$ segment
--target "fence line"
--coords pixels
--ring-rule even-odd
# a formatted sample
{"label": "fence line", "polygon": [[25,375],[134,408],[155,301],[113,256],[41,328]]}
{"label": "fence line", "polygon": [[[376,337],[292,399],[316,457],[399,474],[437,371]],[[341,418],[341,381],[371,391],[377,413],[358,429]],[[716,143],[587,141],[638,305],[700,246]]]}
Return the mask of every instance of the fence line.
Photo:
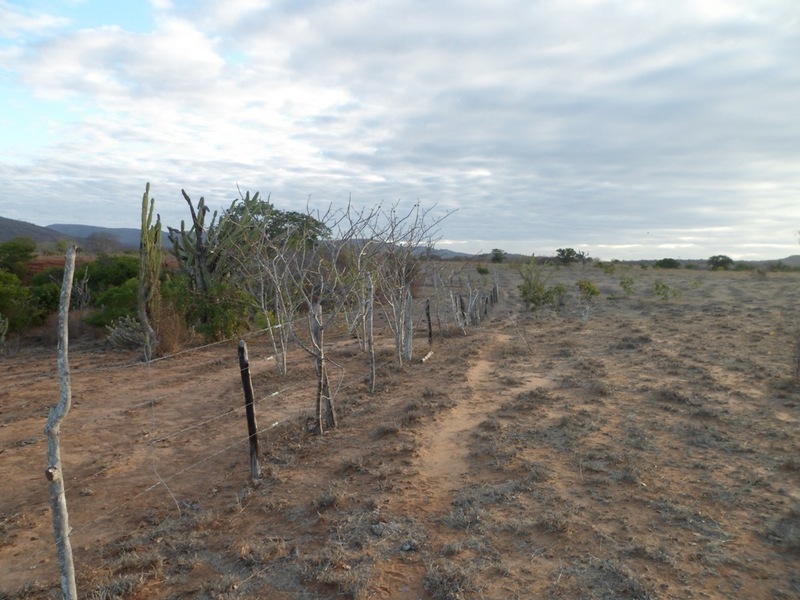
{"label": "fence line", "polygon": [[[154,446],[158,443],[201,427],[215,421],[237,413],[243,412],[244,408],[238,406],[152,440],[147,445]],[[181,396],[181,392],[173,394],[162,394],[131,406],[121,407],[117,414],[131,409],[148,407],[153,409],[155,404],[167,399]],[[76,371],[72,371],[73,375],[92,372],[127,369],[132,367],[149,366],[153,362],[157,362],[155,359],[149,362],[139,362],[94,369],[83,369]],[[302,387],[301,382],[255,398],[255,404]],[[183,354],[234,341],[235,337],[189,349],[160,358],[158,361],[175,357]],[[73,487],[78,487],[99,474],[93,473],[82,478],[73,480],[69,483]],[[369,377],[369,372],[345,385],[340,384],[339,389],[345,389]],[[350,336],[344,336],[333,340],[327,343],[326,347],[331,348],[345,340],[351,340]],[[252,337],[270,331],[270,327],[247,333],[245,337]],[[394,363],[394,358],[376,365],[376,369],[382,369]],[[0,524],[4,524],[13,519],[15,514],[0,520]],[[433,333],[435,339],[441,339],[444,335],[441,331],[437,331]],[[422,314],[416,322],[417,328],[426,318]],[[263,358],[267,361],[276,359],[274,354]],[[151,373],[148,368],[149,387],[151,387]],[[337,366],[341,366],[334,361],[330,361]],[[38,379],[48,378],[43,376]]]}
{"label": "fence line", "polygon": [[[249,443],[250,435],[246,434],[230,444],[202,458],[178,471],[163,478],[154,468],[158,481],[152,484],[147,488],[110,509],[106,513],[79,526],[72,528],[68,537],[81,533],[96,524],[109,518],[135,501],[163,485],[167,490],[176,506],[180,517],[181,513],[180,504],[168,485],[175,478],[204,464],[210,460],[239,446]],[[284,423],[300,417],[303,413],[299,412],[282,418],[256,430],[256,434],[265,433]],[[44,554],[51,552],[50,547],[28,556],[22,565],[29,566],[33,564]],[[369,372],[339,386],[341,389],[347,389],[369,377]],[[383,368],[394,363],[393,359],[381,363],[378,367]],[[155,447],[151,441],[151,451],[155,453]],[[94,475],[83,478],[84,482]],[[277,395],[277,392],[270,395]]]}
{"label": "fence line", "polygon": [[[72,529],[69,535],[80,534],[99,522],[110,518],[124,508],[152,491],[163,485],[170,495],[180,515],[181,511],[180,504],[168,484],[179,476],[243,444],[249,443],[250,435],[242,435],[232,443],[204,457],[176,472],[164,477],[158,472],[156,456],[156,444],[175,437],[236,413],[245,411],[243,406],[228,410],[155,439],[149,442],[153,472],[158,481],[92,520]],[[238,339],[249,338],[262,334],[282,325],[278,325],[247,333],[235,338],[229,338],[180,351],[148,361],[78,370],[73,371],[74,375],[115,370],[122,370],[144,366],[148,368],[148,389],[152,389],[152,364],[209,348],[233,342]],[[153,432],[157,429],[155,410],[156,403],[180,394],[167,394],[153,397],[135,406],[139,407],[150,406]],[[346,369],[334,361],[330,361],[342,370],[342,376],[336,394],[368,379],[370,372],[363,374],[346,383],[345,378]],[[258,429],[256,434],[265,433],[286,422],[297,418],[302,415],[302,410]],[[256,403],[284,394],[289,391],[301,388],[303,384],[299,382],[255,399]],[[43,555],[51,552],[53,548],[48,548],[27,556],[23,565],[27,567],[33,564]],[[100,473],[94,473],[69,483],[76,488]],[[343,341],[353,339],[349,335],[326,343],[330,349]],[[395,357],[376,365],[376,369],[383,369],[395,363]],[[17,513],[1,520],[0,524],[6,523],[23,513]],[[414,326],[419,327],[426,319],[424,312]],[[440,328],[432,337],[439,339],[445,335]],[[37,381],[53,376],[51,372],[32,381]],[[265,358],[266,362],[276,358],[274,354]],[[302,318],[291,321],[295,323],[306,319]],[[133,407],[129,406],[120,410],[129,410]],[[28,379],[25,383],[29,385],[32,380]]]}

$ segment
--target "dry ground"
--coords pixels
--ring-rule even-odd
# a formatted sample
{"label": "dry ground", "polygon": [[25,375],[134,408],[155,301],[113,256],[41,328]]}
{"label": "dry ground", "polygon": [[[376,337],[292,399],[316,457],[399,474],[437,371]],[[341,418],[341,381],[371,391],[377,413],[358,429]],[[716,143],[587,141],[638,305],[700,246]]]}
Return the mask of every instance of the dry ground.
{"label": "dry ground", "polygon": [[[146,366],[88,339],[74,343],[71,352],[74,407],[63,427],[62,445],[79,590],[84,598],[489,598],[664,598],[800,598],[800,385],[791,378],[794,340],[799,325],[800,275],[648,270],[619,266],[613,274],[589,267],[558,270],[551,281],[593,280],[603,293],[585,321],[573,299],[559,312],[529,313],[520,305],[514,268],[500,267],[501,300],[486,320],[463,335],[437,336],[431,360],[380,370],[378,392],[369,396],[362,380],[367,363],[352,339],[332,336],[341,426],[320,438],[307,433],[307,417],[313,405],[313,365],[298,353],[287,379],[277,377],[264,336],[249,339],[256,391],[264,477],[258,486],[250,485],[246,433],[235,342],[194,350]],[[58,400],[54,350],[19,347],[0,362],[0,598],[58,598],[58,577],[44,470],[46,446],[43,428],[49,406]],[[653,293],[656,278],[680,295],[665,301]],[[619,277],[633,277],[633,294],[624,297]],[[420,330],[417,359],[428,350]],[[379,359],[391,362],[391,350],[383,347]]]}

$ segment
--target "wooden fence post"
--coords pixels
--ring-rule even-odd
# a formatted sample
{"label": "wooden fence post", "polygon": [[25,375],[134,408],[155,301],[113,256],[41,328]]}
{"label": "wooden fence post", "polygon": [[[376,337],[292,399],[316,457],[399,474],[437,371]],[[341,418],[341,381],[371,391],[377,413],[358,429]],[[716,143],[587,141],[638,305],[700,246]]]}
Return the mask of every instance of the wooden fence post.
{"label": "wooden fence post", "polygon": [[49,482],[49,492],[63,599],[68,600],[77,600],[77,593],[73,559],[70,538],[70,530],[61,463],[59,439],[61,423],[68,414],[71,404],[71,394],[68,355],[69,308],[74,275],[76,247],[71,245],[67,251],[60,298],[58,324],[59,331],[58,346],[58,367],[61,393],[59,403],[50,409],[45,431],[48,441],[46,478]]}
{"label": "wooden fence post", "polygon": [[252,479],[257,482],[261,477],[261,472],[258,454],[258,445],[257,426],[254,408],[254,395],[251,376],[249,369],[249,357],[246,343],[244,340],[240,340],[238,347],[239,362],[245,399],[245,404],[250,448],[250,462]]}
{"label": "wooden fence post", "polygon": [[430,303],[430,299],[426,299],[426,306],[425,311],[428,327],[428,335],[429,347],[432,347],[433,337],[433,333],[431,316]]}
{"label": "wooden fence post", "polygon": [[374,286],[371,274],[368,277],[367,321],[366,322],[367,330],[366,334],[367,340],[367,345],[369,360],[369,373],[368,392],[371,394],[375,392],[376,382],[376,367],[374,345]]}
{"label": "wooden fence post", "polygon": [[800,379],[800,334],[798,334],[796,338],[795,346],[794,361],[794,375],[795,379]]}

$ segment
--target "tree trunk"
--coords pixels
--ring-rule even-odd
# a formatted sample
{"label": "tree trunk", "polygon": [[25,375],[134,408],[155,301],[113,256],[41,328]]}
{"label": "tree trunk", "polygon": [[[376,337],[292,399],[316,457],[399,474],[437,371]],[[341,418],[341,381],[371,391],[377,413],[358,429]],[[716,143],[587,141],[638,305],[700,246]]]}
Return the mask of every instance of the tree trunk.
{"label": "tree trunk", "polygon": [[322,323],[322,308],[320,304],[315,304],[310,315],[312,322],[311,331],[317,372],[316,425],[318,435],[322,435],[326,429],[337,427],[337,421],[333,399],[331,394],[324,349],[324,329]]}
{"label": "tree trunk", "polygon": [[63,597],[67,600],[77,600],[77,593],[73,560],[70,539],[70,531],[63,475],[61,469],[61,462],[59,438],[61,424],[68,414],[71,404],[71,394],[68,355],[68,322],[70,301],[75,264],[76,246],[70,246],[67,253],[59,307],[59,316],[58,367],[61,393],[59,403],[50,409],[48,420],[45,430],[48,440],[48,466],[45,473],[49,482],[49,492]]}
{"label": "tree trunk", "polygon": [[410,361],[412,356],[413,330],[412,295],[410,287],[407,287],[405,296],[404,321],[402,325],[402,328],[404,332],[403,339],[403,353],[405,361]]}

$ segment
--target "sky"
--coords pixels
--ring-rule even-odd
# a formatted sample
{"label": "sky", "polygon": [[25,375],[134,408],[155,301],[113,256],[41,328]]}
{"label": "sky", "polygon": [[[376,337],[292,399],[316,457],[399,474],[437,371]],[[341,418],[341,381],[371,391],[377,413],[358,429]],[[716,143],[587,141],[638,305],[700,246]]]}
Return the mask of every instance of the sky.
{"label": "sky", "polygon": [[119,0],[0,1],[0,216],[39,224],[76,223],[109,227],[138,227],[144,186],[148,182],[163,224],[177,227],[191,216],[180,189],[221,211],[243,192],[259,192],[281,210],[320,210],[347,205],[409,208],[419,202],[438,223],[436,247],[476,254],[498,248],[511,253],[554,255],[556,248],[571,247],[601,259],[702,258],[723,253],[737,260],[779,258],[800,253],[800,2],[793,0]]}

